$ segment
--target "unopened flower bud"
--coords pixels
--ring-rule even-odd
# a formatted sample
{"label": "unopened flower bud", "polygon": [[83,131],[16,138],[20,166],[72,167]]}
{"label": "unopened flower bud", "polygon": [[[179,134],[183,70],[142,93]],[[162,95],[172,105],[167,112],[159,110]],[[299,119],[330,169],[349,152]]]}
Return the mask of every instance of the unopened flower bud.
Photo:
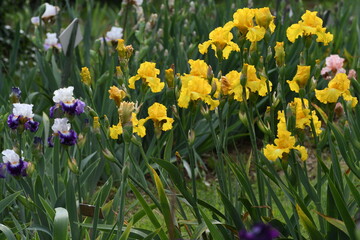
{"label": "unopened flower bud", "polygon": [[174,65],[172,65],[170,69],[165,70],[165,79],[167,84],[169,88],[174,88],[174,77],[175,79],[174,70]]}
{"label": "unopened flower bud", "polygon": [[244,64],[242,71],[242,73],[240,79],[240,84],[244,87],[246,86],[247,82],[247,68],[248,64]]}
{"label": "unopened flower bud", "polygon": [[211,66],[209,64],[207,71],[207,78],[209,82],[211,82],[214,76],[214,74]]}
{"label": "unopened flower bud", "polygon": [[79,169],[76,161],[74,158],[69,159],[71,158],[69,158],[67,163],[70,170],[72,172],[75,174],[78,174],[79,173]]}
{"label": "unopened flower bud", "polygon": [[285,61],[285,55],[284,46],[284,42],[276,42],[276,46],[274,47],[275,53],[274,59],[275,57],[277,67],[282,67],[284,65]]}
{"label": "unopened flower bud", "polygon": [[113,162],[117,161],[116,160],[114,156],[108,148],[106,148],[102,150],[102,152],[105,158],[110,161]]}
{"label": "unopened flower bud", "polygon": [[78,145],[80,149],[82,149],[86,142],[86,135],[80,134],[78,134]]}
{"label": "unopened flower bud", "polygon": [[97,117],[98,115],[91,107],[87,106],[86,107],[88,110],[91,117]]}
{"label": "unopened flower bud", "polygon": [[334,110],[335,113],[337,117],[339,117],[343,116],[344,112],[344,109],[341,103],[339,102],[337,103],[336,104]]}
{"label": "unopened flower bud", "polygon": [[93,129],[94,133],[98,134],[99,132],[100,134],[100,126],[99,117],[95,116],[97,117],[93,117]]}
{"label": "unopened flower bud", "polygon": [[122,126],[125,126],[130,124],[131,122],[131,118],[133,111],[134,113],[135,108],[135,104],[132,102],[128,102],[124,101],[126,102],[121,102],[119,107],[118,110],[119,118],[121,122]]}
{"label": "unopened flower bud", "polygon": [[83,67],[81,70],[80,74],[81,78],[81,80],[85,85],[90,86],[91,86],[91,77],[89,69],[87,67]]}
{"label": "unopened flower bud", "polygon": [[28,164],[26,168],[26,174],[29,176],[33,175],[32,174],[35,170],[35,166],[32,162],[28,162]]}
{"label": "unopened flower bud", "polygon": [[245,112],[239,111],[239,115],[238,113],[240,121],[244,124],[244,126],[248,127],[248,123],[247,119],[246,114]]}
{"label": "unopened flower bud", "polygon": [[209,113],[209,109],[208,105],[201,105],[201,106],[200,110],[203,116],[208,120],[210,116]]}
{"label": "unopened flower bud", "polygon": [[190,129],[188,133],[188,140],[191,147],[193,144],[194,144],[196,135],[194,130],[192,129]]}
{"label": "unopened flower bud", "polygon": [[104,120],[104,125],[107,130],[110,126],[110,123],[108,117],[105,115],[103,116]]}
{"label": "unopened flower bud", "polygon": [[350,79],[354,78],[355,80],[357,78],[357,74],[355,70],[354,69],[350,69],[348,74],[348,78]]}
{"label": "unopened flower bud", "polygon": [[19,103],[20,101],[21,96],[21,92],[20,88],[16,87],[12,87],[12,91],[10,95],[10,99],[11,103]]}

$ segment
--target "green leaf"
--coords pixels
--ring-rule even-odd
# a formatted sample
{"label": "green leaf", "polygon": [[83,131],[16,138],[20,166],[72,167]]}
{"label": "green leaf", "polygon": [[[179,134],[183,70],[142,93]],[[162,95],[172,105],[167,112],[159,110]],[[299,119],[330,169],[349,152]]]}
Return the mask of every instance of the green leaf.
{"label": "green leaf", "polygon": [[[135,228],[131,229],[130,237],[134,237],[136,239],[142,239],[148,236],[147,235],[145,232],[145,230],[143,231],[140,229],[133,229]],[[111,225],[103,224],[98,224],[97,229],[101,231],[108,232],[114,231],[118,231],[118,230],[117,226]],[[92,229],[93,225],[89,223],[80,223],[80,227],[81,226],[88,229]],[[124,227],[121,229],[124,231],[127,229]]]}
{"label": "green leaf", "polygon": [[41,203],[45,210],[47,214],[50,219],[54,219],[55,215],[55,213],[54,209],[50,206],[48,202],[39,195],[39,198]]}
{"label": "green leaf", "polygon": [[169,232],[169,235],[171,239],[175,237],[175,228],[174,224],[172,220],[172,214],[171,214],[169,201],[165,193],[165,191],[162,183],[156,171],[149,165],[148,166],[148,167],[152,173],[154,178],[155,183],[159,197],[160,201],[161,209],[162,214],[163,214],[166,225]]}
{"label": "green leaf", "polygon": [[232,204],[228,198],[227,198],[225,194],[221,192],[222,191],[218,189],[218,192],[221,197],[222,201],[222,202],[224,205],[225,209],[227,209],[228,213],[233,221],[235,225],[237,230],[244,228],[244,226],[242,222],[241,218],[237,210]]}
{"label": "green leaf", "polygon": [[355,201],[356,201],[358,206],[360,206],[360,195],[359,191],[358,191],[353,183],[347,175],[348,174],[344,174],[345,178],[350,190],[354,197]]}
{"label": "green leaf", "polygon": [[5,208],[7,207],[20,195],[21,191],[17,192],[16,192],[6,197],[0,201],[0,212],[4,212]]}
{"label": "green leaf", "polygon": [[119,239],[120,240],[124,240],[128,239],[131,229],[133,225],[132,221],[129,223],[128,224],[125,230],[121,235]]}
{"label": "green leaf", "polygon": [[322,214],[318,212],[317,213],[317,214],[324,218],[327,221],[331,224],[333,225],[342,231],[347,235],[349,236],[348,232],[345,225],[343,221],[327,216]]}
{"label": "green leaf", "polygon": [[67,240],[68,238],[68,231],[69,217],[68,212],[66,209],[59,207],[55,209],[54,226],[54,230],[53,237],[54,235],[54,240]]}
{"label": "green leaf", "polygon": [[67,184],[66,189],[66,206],[69,212],[69,214],[71,233],[72,239],[79,239],[80,237],[80,232],[79,227],[77,223],[78,222],[78,218],[76,202],[75,191],[73,185],[71,181],[70,180]]}
{"label": "green leaf", "polygon": [[165,161],[169,161],[170,162],[171,155],[173,142],[173,131],[170,131],[170,135],[169,133],[167,140],[166,141],[166,146],[164,152],[164,159]]}
{"label": "green leaf", "polygon": [[318,231],[316,227],[313,223],[304,212],[298,204],[296,204],[296,209],[299,216],[305,228],[308,232],[310,236],[310,238],[314,240],[323,239],[323,237],[319,231]]}
{"label": "green leaf", "polygon": [[146,237],[145,236],[144,240],[153,240],[156,235],[158,235],[159,231],[160,233],[161,228],[157,229],[151,233]]}
{"label": "green leaf", "polygon": [[335,185],[329,176],[328,177],[328,182],[330,189],[331,193],[333,196],[336,207],[345,224],[347,230],[351,239],[356,239],[355,236],[355,224],[351,216],[350,215],[349,211],[346,206],[346,204],[342,196],[337,189]]}
{"label": "green leaf", "polygon": [[[129,182],[129,185],[136,197],[139,201],[145,211],[151,222],[153,224],[155,228],[161,228],[161,225],[152,211],[152,210],[147,203],[138,190]],[[168,239],[164,231],[162,229],[159,233],[160,238],[164,240],[167,239]]]}
{"label": "green leaf", "polygon": [[12,231],[6,226],[0,223],[0,231],[4,233],[4,234],[8,240],[16,240],[16,239]]}
{"label": "green leaf", "polygon": [[206,225],[210,231],[211,235],[212,235],[213,239],[224,239],[224,238],[219,229],[213,224],[202,210],[200,210],[200,212],[203,218]]}

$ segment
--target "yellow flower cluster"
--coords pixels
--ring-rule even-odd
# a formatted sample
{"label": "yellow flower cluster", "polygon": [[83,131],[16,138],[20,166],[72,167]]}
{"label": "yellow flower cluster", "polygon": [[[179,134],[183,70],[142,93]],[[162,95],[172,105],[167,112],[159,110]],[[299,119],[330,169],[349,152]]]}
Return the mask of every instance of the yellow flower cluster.
{"label": "yellow flower cluster", "polygon": [[[236,27],[243,36],[246,36],[246,39],[252,42],[257,42],[263,39],[265,35],[267,29],[270,29],[271,33],[275,30],[274,17],[271,13],[269,7],[263,7],[265,8],[251,9],[247,8],[239,9],[233,14],[232,26]],[[254,17],[256,23],[257,25],[254,24]]]}
{"label": "yellow flower cluster", "polygon": [[[178,103],[179,107],[186,108],[188,107],[190,101],[202,100],[209,105],[211,110],[214,110],[219,104],[219,100],[216,100],[211,97],[212,87],[208,81],[207,77],[207,73],[209,66],[202,60],[188,60],[191,68],[190,74],[186,74],[183,76],[181,76],[181,80],[182,86],[181,85],[180,95],[178,99]],[[213,78],[212,81],[218,81],[217,79]]]}
{"label": "yellow flower cluster", "polygon": [[333,40],[333,36],[330,32],[326,32],[326,28],[323,27],[323,21],[321,18],[317,17],[317,12],[315,11],[313,12],[306,10],[306,12],[301,18],[303,19],[298,22],[299,23],[293,24],[288,28],[286,32],[288,40],[291,42],[295,42],[295,41],[298,37],[316,35],[317,37],[316,41],[319,42],[323,42],[325,46],[326,45]]}
{"label": "yellow flower cluster", "polygon": [[233,34],[230,32],[232,28],[236,27],[239,31],[241,35],[246,36],[246,39],[252,42],[257,42],[263,39],[265,35],[267,29],[270,29],[271,33],[275,30],[274,17],[271,13],[268,7],[252,9],[247,8],[239,9],[233,14],[233,21],[230,21],[223,26],[215,29],[209,34],[209,40],[199,45],[199,52],[203,54],[207,53],[209,46],[215,51],[217,58],[223,58],[227,59],[232,51],[240,51],[239,46],[235,43],[231,41],[233,38]]}
{"label": "yellow flower cluster", "polygon": [[281,159],[286,156],[286,154],[290,153],[290,150],[294,149],[299,151],[301,156],[301,160],[305,161],[308,157],[307,151],[306,150],[304,146],[298,146],[300,145],[295,146],[296,142],[295,136],[291,136],[291,132],[288,131],[286,127],[286,123],[285,116],[283,111],[279,111],[278,114],[278,118],[279,122],[277,126],[278,128],[277,138],[274,141],[275,144],[268,144],[264,149],[264,154],[267,159],[272,161],[276,161],[278,158]]}
{"label": "yellow flower cluster", "polygon": [[143,63],[142,63],[137,71],[137,75],[134,76],[129,79],[129,88],[134,89],[135,89],[135,82],[140,79],[143,79],[143,82],[147,84],[150,88],[152,92],[156,93],[161,91],[164,87],[165,84],[162,82],[160,82],[160,78],[156,77],[160,74],[160,70],[155,67],[156,63],[149,62],[145,62]]}
{"label": "yellow flower cluster", "polygon": [[323,103],[333,103],[337,102],[339,97],[342,96],[344,100],[349,101],[351,101],[352,107],[356,106],[359,100],[355,97],[351,96],[350,90],[350,81],[345,73],[337,73],[334,78],[329,82],[328,87],[322,90],[315,90],[315,95],[318,100]]}

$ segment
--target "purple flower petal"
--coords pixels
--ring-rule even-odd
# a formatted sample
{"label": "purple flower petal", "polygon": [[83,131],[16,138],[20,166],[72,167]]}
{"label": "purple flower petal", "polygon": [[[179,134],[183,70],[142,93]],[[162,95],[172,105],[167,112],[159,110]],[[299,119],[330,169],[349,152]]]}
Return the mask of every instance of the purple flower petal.
{"label": "purple flower petal", "polygon": [[0,163],[0,178],[5,178],[6,169],[5,171],[6,168],[6,165],[2,163]]}
{"label": "purple flower petal", "polygon": [[244,229],[239,232],[239,236],[241,240],[272,240],[276,238],[280,235],[278,231],[270,225],[269,225],[262,223],[258,223],[260,224],[255,224],[250,231],[247,231]]}
{"label": "purple flower petal", "polygon": [[19,163],[17,165],[13,165],[9,162],[5,165],[7,165],[7,169],[10,174],[14,176],[26,176],[26,169],[28,164],[27,162],[20,159]]}
{"label": "purple flower petal", "polygon": [[15,117],[14,114],[11,114],[8,116],[7,123],[10,128],[15,130],[19,125],[20,123],[19,119],[20,117],[21,116]]}
{"label": "purple flower petal", "polygon": [[78,116],[79,115],[84,112],[85,104],[84,102],[80,100],[76,100],[77,104],[75,112]]}
{"label": "purple flower petal", "polygon": [[32,132],[36,132],[37,131],[39,126],[39,122],[34,121],[32,120],[28,120],[24,125],[25,129],[26,129]]}
{"label": "purple flower petal", "polygon": [[48,137],[47,141],[48,143],[48,147],[54,147],[53,137],[54,139],[53,135],[49,137]]}
{"label": "purple flower petal", "polygon": [[65,133],[57,132],[59,133],[60,143],[68,146],[72,146],[76,144],[77,142],[77,133],[73,130],[68,131],[70,132],[63,134]]}
{"label": "purple flower petal", "polygon": [[54,115],[57,108],[58,110],[58,106],[56,103],[54,106],[50,107],[49,112],[50,114],[50,118],[54,118]]}

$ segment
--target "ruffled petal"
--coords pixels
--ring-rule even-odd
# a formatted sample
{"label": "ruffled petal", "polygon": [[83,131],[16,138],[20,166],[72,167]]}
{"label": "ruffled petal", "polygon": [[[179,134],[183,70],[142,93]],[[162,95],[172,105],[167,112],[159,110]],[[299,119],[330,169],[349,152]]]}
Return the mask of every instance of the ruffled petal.
{"label": "ruffled petal", "polygon": [[138,75],[136,75],[132,77],[129,79],[129,88],[134,89],[135,89],[135,81],[139,80],[140,78],[140,76]]}

